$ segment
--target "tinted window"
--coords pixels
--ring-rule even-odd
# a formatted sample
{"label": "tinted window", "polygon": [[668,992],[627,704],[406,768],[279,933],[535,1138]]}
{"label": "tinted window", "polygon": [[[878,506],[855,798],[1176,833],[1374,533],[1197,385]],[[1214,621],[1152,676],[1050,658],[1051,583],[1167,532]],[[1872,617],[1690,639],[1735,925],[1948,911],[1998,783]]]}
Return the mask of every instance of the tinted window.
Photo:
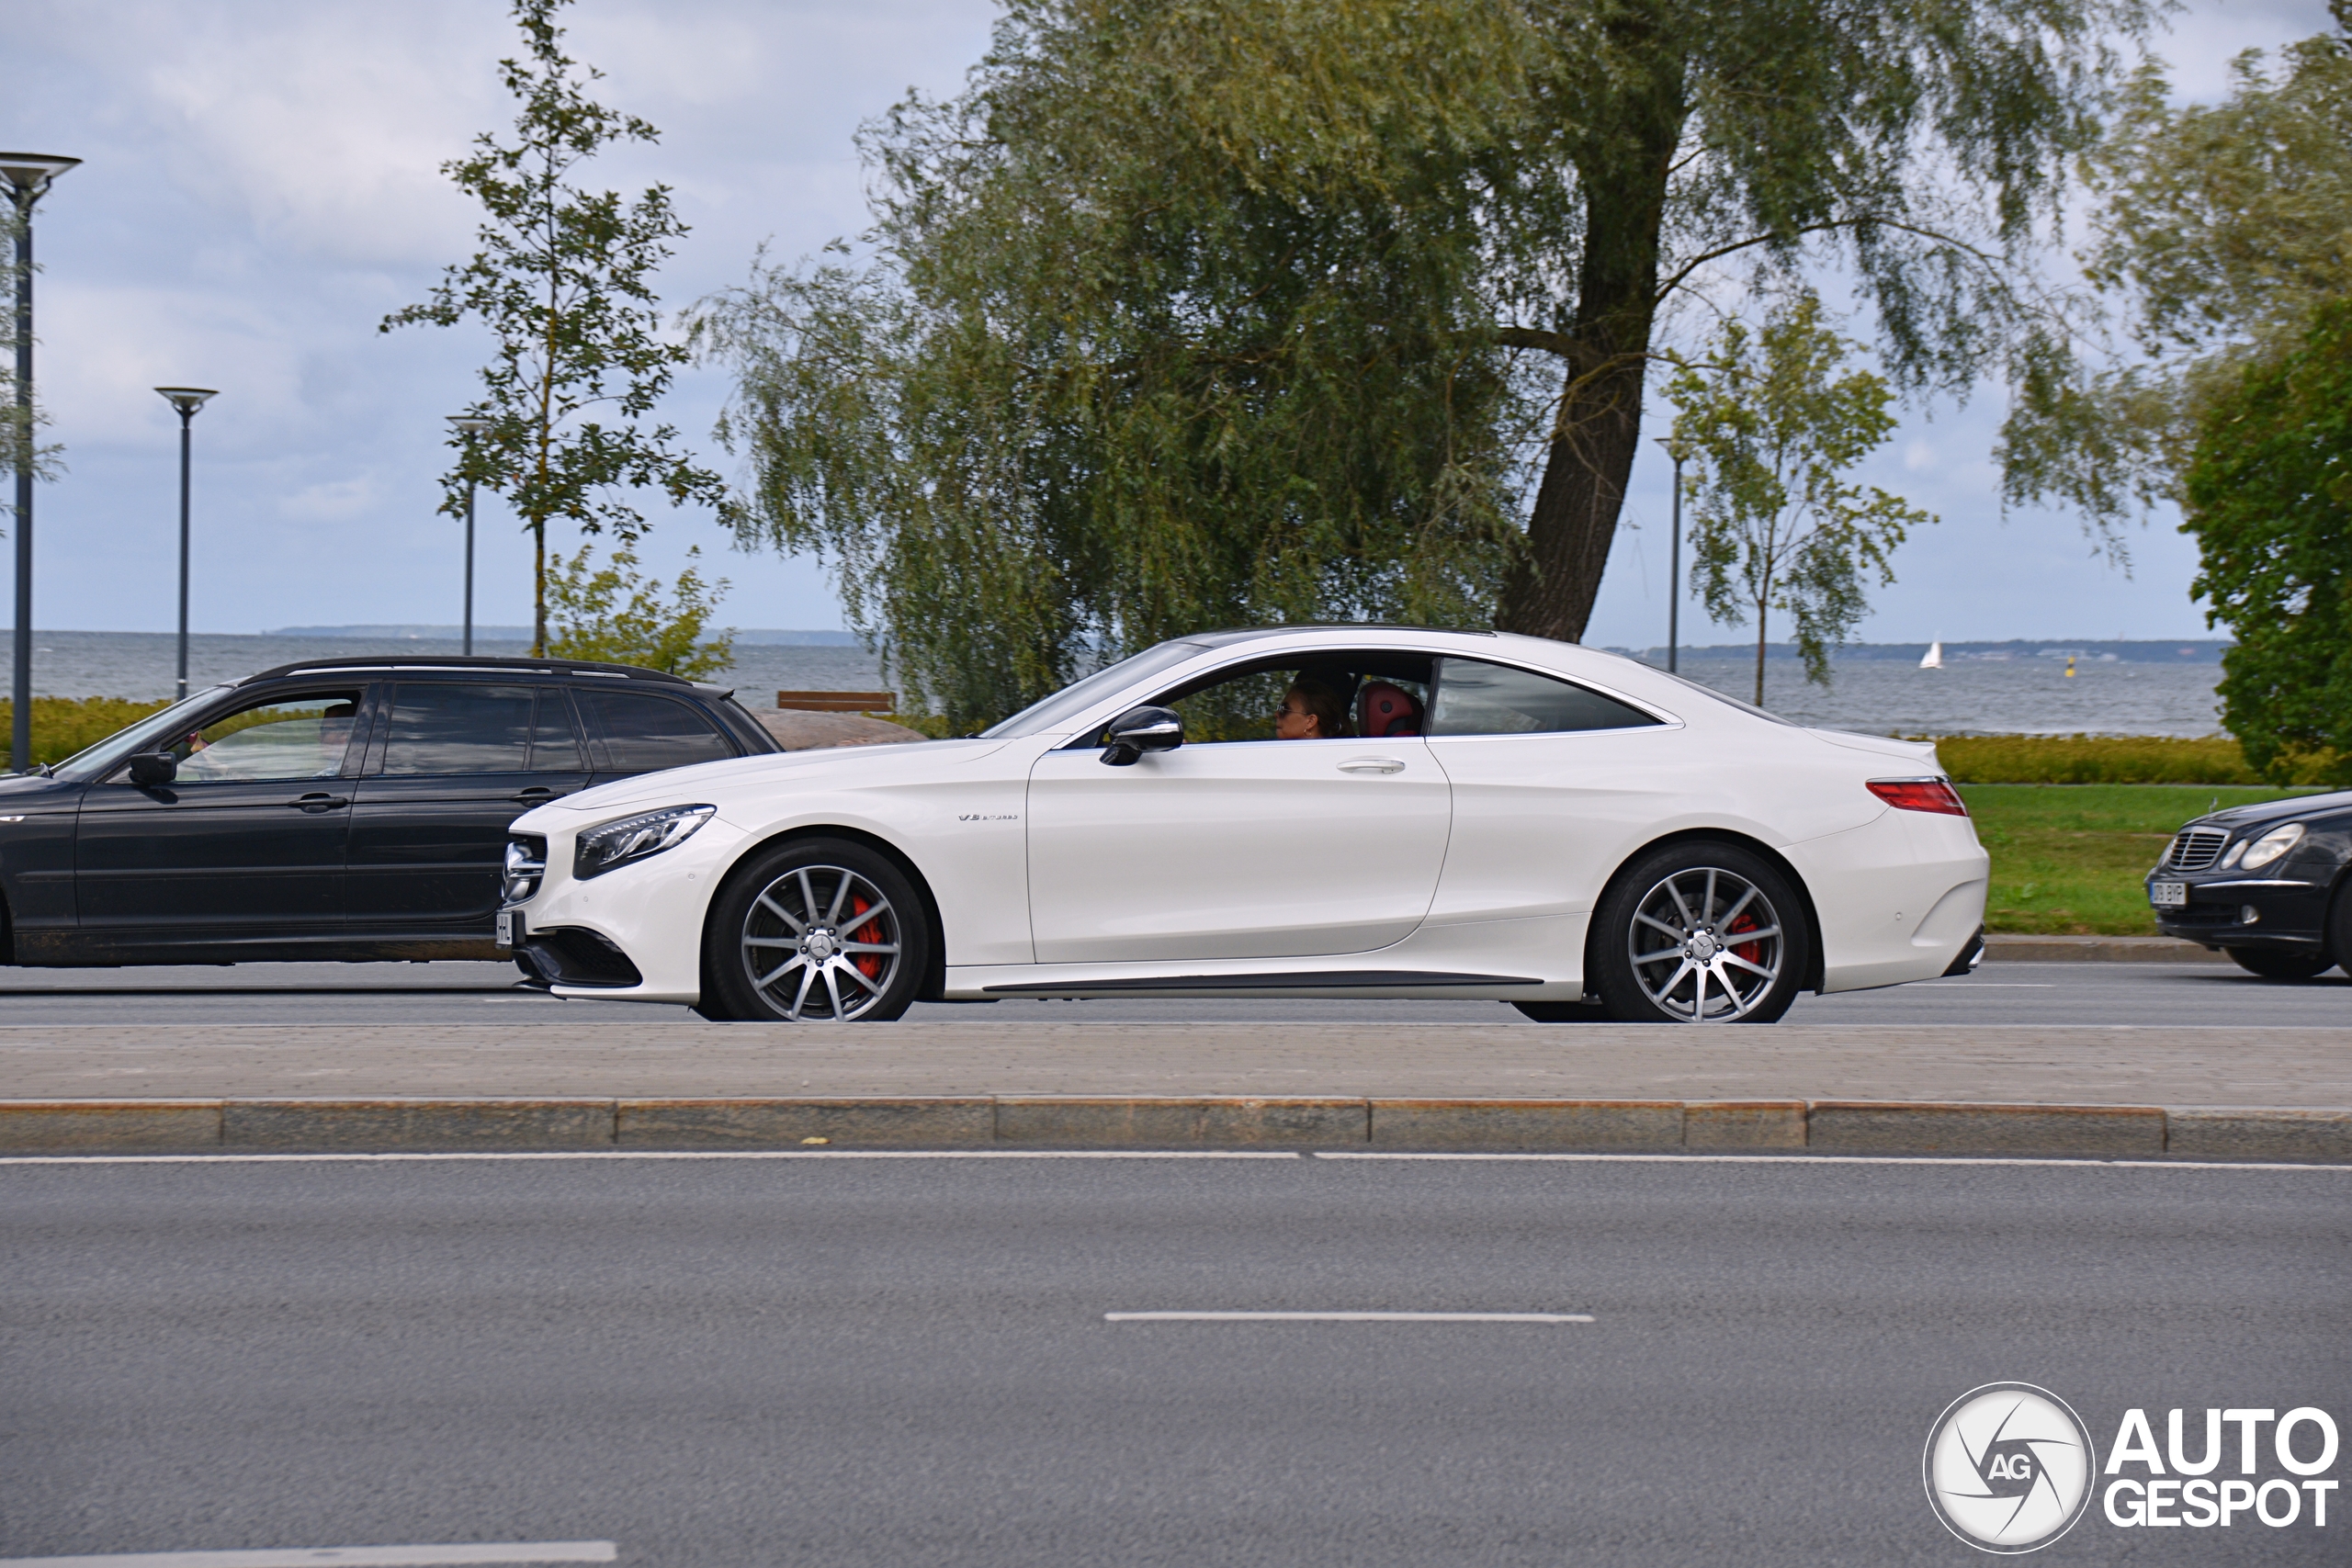
{"label": "tinted window", "polygon": [[178,783],[288,781],[334,776],[340,773],[355,723],[359,694],[356,691],[302,696],[244,707],[176,737],[166,748],[179,758]]}
{"label": "tinted window", "polygon": [[1652,726],[1661,722],[1646,713],[1570,682],[1509,667],[1449,657],[1442,661],[1434,713],[1428,732],[1434,737],[1564,732]]}
{"label": "tinted window", "polygon": [[503,687],[456,683],[400,685],[395,692],[383,768],[385,775],[436,775],[516,773],[528,771],[536,691],[529,687]]}
{"label": "tinted window", "polygon": [[709,720],[687,705],[649,694],[628,692],[582,691],[577,694],[593,714],[603,739],[611,769],[626,772],[650,772],[733,757],[737,752]]}

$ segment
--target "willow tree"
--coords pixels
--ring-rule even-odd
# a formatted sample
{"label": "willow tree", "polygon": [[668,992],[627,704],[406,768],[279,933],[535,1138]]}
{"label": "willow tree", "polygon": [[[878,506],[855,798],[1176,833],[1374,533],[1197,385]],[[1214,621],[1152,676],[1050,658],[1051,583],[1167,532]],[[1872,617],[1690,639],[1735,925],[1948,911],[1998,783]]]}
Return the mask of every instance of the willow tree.
{"label": "willow tree", "polygon": [[1331,7],[1318,0],[1031,0],[1013,6],[966,93],[950,102],[909,101],[864,135],[876,186],[876,262],[762,269],[749,288],[705,304],[701,341],[734,364],[740,383],[726,434],[752,460],[752,538],[820,553],[835,569],[845,606],[917,694],[960,722],[996,717],[1103,659],[1175,634],[1228,624],[1377,616],[1483,623],[1510,547],[1511,385],[1477,307],[1479,253],[1464,125],[1502,74],[1510,30],[1464,8]]}
{"label": "willow tree", "polygon": [[2175,103],[2165,70],[2150,63],[2129,79],[2107,133],[2086,160],[2097,201],[2088,259],[2090,277],[2122,310],[2136,357],[2096,374],[2052,378],[2033,419],[2017,422],[2008,455],[2012,491],[2023,498],[2061,498],[2104,520],[2120,519],[2160,499],[2179,499],[2191,463],[2214,464],[2219,429],[2207,410],[2242,398],[2247,372],[2300,352],[2319,310],[2352,295],[2352,0],[2331,0],[2334,28],[2283,49],[2275,59],[2249,51],[2231,62],[2229,91],[2214,104]]}
{"label": "willow tree", "polygon": [[998,712],[1095,659],[1161,635],[1237,621],[1375,615],[1443,618],[1574,639],[1584,633],[1640,442],[1644,385],[1678,301],[1735,309],[1754,288],[1838,263],[1875,320],[1878,357],[1898,390],[1969,387],[1990,372],[2025,378],[2067,358],[2062,323],[2023,286],[2115,62],[2098,40],[2138,28],[2155,0],[1016,0],[960,96],[904,103],[865,135],[877,196],[869,262],[767,269],[703,314],[704,344],[736,365],[740,393],[729,428],[754,471],[755,539],[828,555],[855,622],[881,636],[902,671],[957,715]]}
{"label": "willow tree", "polygon": [[2007,378],[2030,414],[2072,370],[2071,328],[2058,304],[2030,285],[2064,196],[2068,161],[2093,142],[2105,93],[2120,63],[2111,46],[2143,32],[2161,0],[1522,0],[1524,24],[1537,42],[1520,129],[1490,154],[1504,342],[1550,356],[1559,375],[1522,553],[1504,594],[1498,623],[1510,629],[1574,640],[1584,634],[1640,443],[1644,387],[1666,316],[1684,299],[1723,314],[1757,284],[1786,285],[1812,267],[1839,266],[1873,318],[1876,355],[1898,391],[1965,391],[1986,376]]}

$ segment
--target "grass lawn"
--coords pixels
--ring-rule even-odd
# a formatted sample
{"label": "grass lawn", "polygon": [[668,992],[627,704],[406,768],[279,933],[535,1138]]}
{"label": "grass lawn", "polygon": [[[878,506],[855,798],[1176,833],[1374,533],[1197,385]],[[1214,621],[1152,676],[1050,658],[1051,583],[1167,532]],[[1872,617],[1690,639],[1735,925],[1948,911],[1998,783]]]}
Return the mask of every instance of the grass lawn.
{"label": "grass lawn", "polygon": [[1995,932],[2156,935],[2142,881],[2180,825],[2212,809],[2316,792],[2251,787],[2163,784],[1960,784],[1992,863],[1986,924]]}

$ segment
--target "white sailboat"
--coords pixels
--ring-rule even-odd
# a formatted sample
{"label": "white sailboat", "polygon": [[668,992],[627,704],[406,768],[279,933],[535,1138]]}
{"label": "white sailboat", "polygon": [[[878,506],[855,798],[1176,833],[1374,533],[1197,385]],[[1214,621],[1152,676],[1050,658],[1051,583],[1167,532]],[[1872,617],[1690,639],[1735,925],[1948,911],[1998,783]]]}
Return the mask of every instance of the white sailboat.
{"label": "white sailboat", "polygon": [[1944,668],[1944,657],[1940,639],[1931,641],[1930,647],[1920,661],[1918,668],[1939,670]]}

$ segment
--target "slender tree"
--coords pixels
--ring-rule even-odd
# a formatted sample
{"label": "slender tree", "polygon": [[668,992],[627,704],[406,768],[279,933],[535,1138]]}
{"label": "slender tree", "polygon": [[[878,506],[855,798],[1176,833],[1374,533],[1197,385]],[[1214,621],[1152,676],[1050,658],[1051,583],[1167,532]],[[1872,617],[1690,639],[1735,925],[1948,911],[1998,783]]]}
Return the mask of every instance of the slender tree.
{"label": "slender tree", "polygon": [[445,479],[444,512],[461,515],[469,482],[503,495],[535,541],[534,654],[548,645],[548,525],[556,518],[633,543],[648,525],[632,502],[638,491],[660,491],[671,505],[706,503],[730,525],[738,514],[722,479],[679,450],[672,425],[642,426],[690,351],[664,336],[652,276],[686,229],[672,209],[669,186],[652,186],[633,200],[571,183],[579,166],[612,142],[657,141],[654,126],[592,101],[585,87],[602,75],[563,55],[554,17],[570,0],[514,0],[526,55],[499,62],[503,84],[520,105],[511,142],[481,135],[469,156],[443,164],[443,172],[483,209],[475,256],[447,268],[427,301],[385,317],[380,330],[418,323],[450,326],[470,319],[489,329],[496,349],[481,374],[483,395],[468,410],[492,422],[481,436],[451,438],[458,460]]}
{"label": "slender tree", "polygon": [[[64,468],[62,444],[40,442],[40,431],[51,423],[45,408],[36,398],[29,408],[20,407],[17,396],[17,343],[20,323],[17,310],[19,255],[17,239],[24,219],[13,202],[0,198],[0,479],[12,480],[20,470],[29,471],[37,481],[53,480]],[[0,535],[16,513],[14,484],[0,491]]]}
{"label": "slender tree", "polygon": [[1893,583],[1892,555],[1912,528],[1936,520],[1884,491],[1847,482],[1844,472],[1883,443],[1895,426],[1891,389],[1868,369],[1840,373],[1853,348],[1826,322],[1818,299],[1807,291],[1753,332],[1736,320],[1723,326],[1706,363],[1685,365],[1668,389],[1679,412],[1672,432],[1693,454],[1693,581],[1713,618],[1736,626],[1754,615],[1757,633],[1755,702],[1764,703],[1769,612],[1777,607],[1791,616],[1808,679],[1826,685],[1830,646],[1844,639],[1868,609],[1866,576]]}

